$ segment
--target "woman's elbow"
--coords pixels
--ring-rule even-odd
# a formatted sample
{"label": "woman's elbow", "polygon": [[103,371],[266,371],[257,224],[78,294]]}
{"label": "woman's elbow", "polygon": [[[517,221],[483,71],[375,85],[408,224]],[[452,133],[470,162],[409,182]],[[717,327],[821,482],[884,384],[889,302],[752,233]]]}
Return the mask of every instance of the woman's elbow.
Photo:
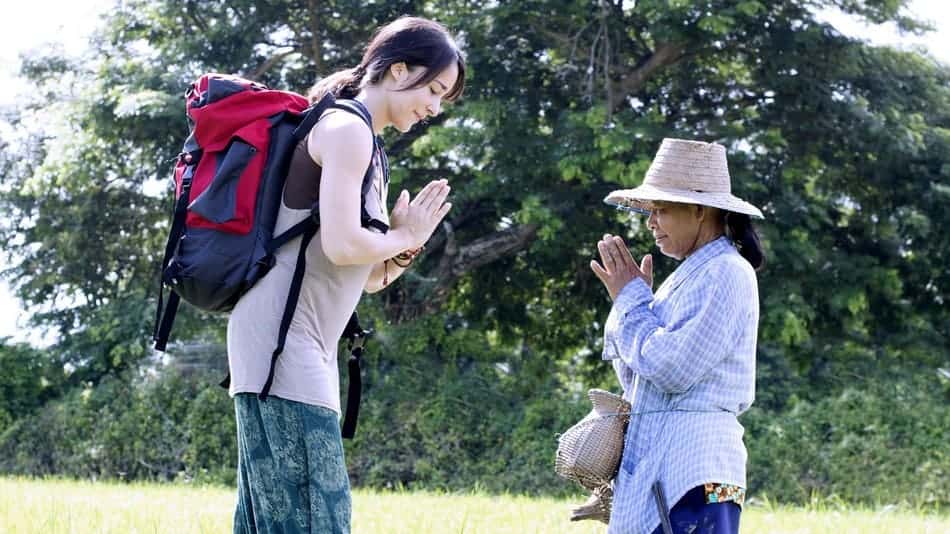
{"label": "woman's elbow", "polygon": [[335,239],[327,240],[321,239],[321,246],[324,254],[331,263],[338,266],[352,265],[354,263],[351,251],[344,241]]}
{"label": "woman's elbow", "polygon": [[383,276],[377,274],[376,269],[373,269],[370,274],[364,286],[364,292],[371,294],[376,293],[382,290],[385,286],[383,283]]}
{"label": "woman's elbow", "polygon": [[664,380],[662,379],[655,382],[659,388],[661,390],[665,393],[675,395],[683,394],[689,390],[691,386],[690,382],[682,380]]}
{"label": "woman's elbow", "polygon": [[688,371],[667,365],[660,366],[641,365],[640,371],[643,376],[653,382],[656,387],[665,393],[670,394],[680,394],[686,392],[692,385],[692,381],[688,375]]}

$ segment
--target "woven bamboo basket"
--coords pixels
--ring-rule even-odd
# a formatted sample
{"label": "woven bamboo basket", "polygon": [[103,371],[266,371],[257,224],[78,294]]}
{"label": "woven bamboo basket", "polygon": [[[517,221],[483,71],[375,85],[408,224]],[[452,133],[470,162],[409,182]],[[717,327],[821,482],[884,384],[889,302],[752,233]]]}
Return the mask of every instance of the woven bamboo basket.
{"label": "woven bamboo basket", "polygon": [[588,394],[593,406],[592,412],[560,436],[555,461],[555,470],[560,476],[577,482],[592,493],[591,497],[586,503],[572,510],[571,520],[595,519],[608,523],[613,493],[611,483],[617,472],[622,455],[625,433],[630,413],[630,404],[620,396],[600,389],[591,389]]}

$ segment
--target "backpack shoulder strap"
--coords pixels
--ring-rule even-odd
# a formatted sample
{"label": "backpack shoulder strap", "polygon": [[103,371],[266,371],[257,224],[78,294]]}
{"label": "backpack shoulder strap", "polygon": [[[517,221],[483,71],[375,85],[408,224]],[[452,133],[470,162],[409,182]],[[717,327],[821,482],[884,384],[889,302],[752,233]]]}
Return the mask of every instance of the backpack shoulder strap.
{"label": "backpack shoulder strap", "polygon": [[332,107],[347,111],[358,116],[372,129],[372,119],[368,110],[362,102],[352,99],[336,99]]}
{"label": "backpack shoulder strap", "polygon": [[[388,232],[389,225],[370,216],[365,205],[365,199],[371,187],[374,174],[374,162],[378,159],[382,171],[384,184],[389,184],[389,169],[388,160],[381,139],[373,132],[373,155],[363,178],[361,190],[361,224],[365,227],[372,227],[382,233]],[[367,108],[361,102],[351,99],[337,99],[330,107],[348,112],[355,115],[359,116],[372,131],[372,118]]]}
{"label": "backpack shoulder strap", "polygon": [[325,111],[335,104],[335,99],[332,93],[327,93],[320,101],[312,105],[303,112],[300,122],[293,132],[294,144],[298,143],[305,138],[320,119]]}

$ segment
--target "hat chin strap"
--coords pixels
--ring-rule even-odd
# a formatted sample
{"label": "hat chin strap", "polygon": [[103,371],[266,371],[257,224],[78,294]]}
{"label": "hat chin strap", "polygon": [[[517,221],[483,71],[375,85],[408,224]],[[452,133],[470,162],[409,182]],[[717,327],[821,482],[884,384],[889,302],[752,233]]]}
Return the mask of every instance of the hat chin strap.
{"label": "hat chin strap", "polygon": [[[701,236],[704,224],[707,218],[704,213],[704,217],[701,221],[695,237],[691,246],[688,253],[684,257],[684,259],[696,251],[699,246],[698,244]],[[702,243],[704,245],[719,237],[719,234]]]}
{"label": "hat chin strap", "polygon": [[692,244],[688,252],[684,256],[683,260],[690,255],[696,250],[699,239],[702,232],[703,222],[705,221],[705,217],[701,221],[695,236]]}

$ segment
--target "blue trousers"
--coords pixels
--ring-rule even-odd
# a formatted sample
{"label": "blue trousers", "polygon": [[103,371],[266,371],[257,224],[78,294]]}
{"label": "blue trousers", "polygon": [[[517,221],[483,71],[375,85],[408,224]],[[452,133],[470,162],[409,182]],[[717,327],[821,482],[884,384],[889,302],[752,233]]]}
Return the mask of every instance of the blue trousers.
{"label": "blue trousers", "polygon": [[[704,489],[701,485],[686,493],[670,510],[670,519],[674,534],[738,534],[741,507],[734,502],[728,502],[709,504],[705,503]],[[652,534],[663,534],[662,525],[654,530]]]}

